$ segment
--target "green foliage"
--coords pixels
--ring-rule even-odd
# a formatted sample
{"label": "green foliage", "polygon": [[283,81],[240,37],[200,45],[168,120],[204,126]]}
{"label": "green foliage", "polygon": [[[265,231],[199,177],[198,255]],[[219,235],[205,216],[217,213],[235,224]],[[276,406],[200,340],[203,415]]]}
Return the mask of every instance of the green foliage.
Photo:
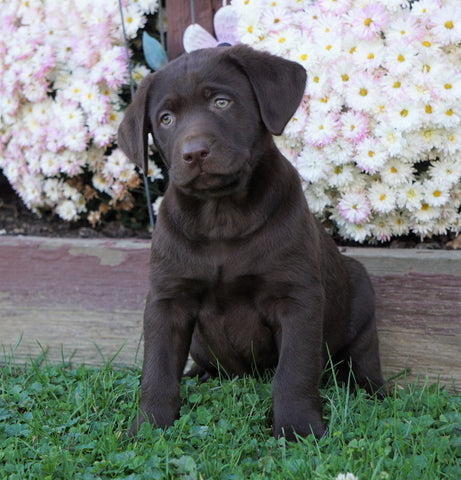
{"label": "green foliage", "polygon": [[382,402],[367,398],[362,391],[353,396],[343,387],[333,384],[322,389],[325,417],[330,426],[327,434],[319,442],[311,437],[291,443],[271,437],[271,390],[269,378],[216,379],[199,384],[196,379],[184,379],[181,386],[182,407],[180,419],[165,432],[144,423],[137,437],[130,441],[122,436],[135,413],[140,371],[127,368],[116,369],[109,364],[102,368],[80,367],[72,370],[67,364],[41,366],[33,362],[22,368],[7,360],[0,372],[0,476],[1,480],[46,479],[102,479],[258,479],[334,479],[339,473],[352,472],[358,479],[461,479],[461,397],[436,386],[409,386],[396,390]]}

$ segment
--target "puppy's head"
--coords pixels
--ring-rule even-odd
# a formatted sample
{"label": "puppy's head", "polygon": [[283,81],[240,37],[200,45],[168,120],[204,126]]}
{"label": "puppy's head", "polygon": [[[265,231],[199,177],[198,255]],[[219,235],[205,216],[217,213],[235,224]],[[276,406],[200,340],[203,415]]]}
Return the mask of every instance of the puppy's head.
{"label": "puppy's head", "polygon": [[255,164],[263,152],[262,140],[270,134],[280,135],[301,101],[305,89],[306,73],[300,65],[266,53],[256,51],[244,45],[199,50],[178,58],[156,73],[148,75],[141,84],[118,130],[118,144],[129,158],[145,170],[147,166],[147,137],[150,132],[156,146],[169,169],[170,181],[185,192],[200,196],[224,196],[239,190],[245,185]]}

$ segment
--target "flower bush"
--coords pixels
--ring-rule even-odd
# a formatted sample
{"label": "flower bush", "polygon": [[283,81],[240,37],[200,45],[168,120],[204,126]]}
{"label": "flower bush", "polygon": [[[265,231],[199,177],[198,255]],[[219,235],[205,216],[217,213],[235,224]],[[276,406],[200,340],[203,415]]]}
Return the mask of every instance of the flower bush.
{"label": "flower bush", "polygon": [[422,237],[461,231],[461,79],[460,66],[461,44],[461,6],[458,0],[423,0],[411,3],[400,0],[233,0],[232,4],[239,16],[238,31],[242,42],[298,62],[307,69],[308,81],[304,100],[278,143],[301,174],[310,206],[315,214],[334,223],[343,238],[359,241],[386,241],[393,237],[414,233]]}
{"label": "flower bush", "polygon": [[[28,207],[35,211],[44,208],[51,209],[64,219],[71,221],[84,217],[94,224],[98,222],[103,214],[111,210],[128,210],[134,203],[130,192],[139,185],[140,179],[133,166],[115,145],[117,130],[125,103],[119,95],[122,86],[129,81],[118,0],[2,0],[0,4],[0,23],[3,27],[0,42],[0,168]],[[157,0],[125,0],[123,6],[127,35],[132,40],[146,21],[146,14],[155,12]],[[139,80],[148,72],[147,68],[138,65],[134,70],[134,77]],[[154,180],[162,174],[152,163],[149,176]]]}

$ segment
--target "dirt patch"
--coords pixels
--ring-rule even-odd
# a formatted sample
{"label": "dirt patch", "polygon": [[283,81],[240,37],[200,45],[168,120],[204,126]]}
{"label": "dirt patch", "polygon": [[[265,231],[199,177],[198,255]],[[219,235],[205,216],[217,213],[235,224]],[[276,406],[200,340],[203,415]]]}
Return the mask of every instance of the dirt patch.
{"label": "dirt patch", "polygon": [[17,235],[84,238],[126,238],[130,237],[139,238],[150,238],[151,234],[148,229],[136,230],[128,227],[120,221],[114,221],[108,222],[94,228],[86,221],[72,222],[66,222],[50,212],[43,212],[40,216],[27,209],[20,198],[14,191],[4,176],[0,172],[0,235]]}

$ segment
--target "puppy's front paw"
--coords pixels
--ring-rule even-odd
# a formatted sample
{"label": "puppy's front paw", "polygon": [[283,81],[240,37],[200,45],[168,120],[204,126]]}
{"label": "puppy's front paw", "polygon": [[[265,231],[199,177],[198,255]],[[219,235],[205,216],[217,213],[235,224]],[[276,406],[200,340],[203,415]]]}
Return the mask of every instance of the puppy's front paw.
{"label": "puppy's front paw", "polygon": [[273,434],[275,438],[284,437],[289,441],[297,441],[297,436],[306,437],[312,433],[318,440],[323,437],[327,429],[326,425],[323,421],[320,413],[313,411],[306,414],[298,416],[295,413],[291,415],[284,415],[284,418],[276,419],[274,416],[274,423]]}
{"label": "puppy's front paw", "polygon": [[129,439],[130,439],[136,436],[141,426],[141,424],[145,422],[146,420],[145,416],[138,414],[137,416],[132,422],[128,430],[125,431],[124,436]]}

